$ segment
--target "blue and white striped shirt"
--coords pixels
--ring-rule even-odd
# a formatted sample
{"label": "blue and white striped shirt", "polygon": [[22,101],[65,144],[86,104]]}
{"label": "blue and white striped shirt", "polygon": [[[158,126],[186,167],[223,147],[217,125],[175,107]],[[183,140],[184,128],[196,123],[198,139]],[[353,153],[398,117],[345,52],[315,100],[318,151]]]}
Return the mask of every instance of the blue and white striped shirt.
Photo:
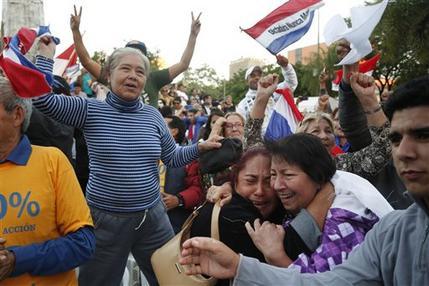
{"label": "blue and white striped shirt", "polygon": [[[139,98],[132,102],[123,100],[113,93],[109,92],[105,101],[100,101],[78,97],[50,94],[37,99],[32,103],[43,113],[62,123],[74,126],[83,130],[88,147],[90,174],[86,192],[88,204],[98,208],[115,212],[136,212],[152,207],[160,200],[158,162],[160,158],[166,166],[173,167],[183,166],[198,158],[198,149],[197,145],[182,147],[176,145],[160,113],[152,106],[143,104]],[[39,68],[52,70],[52,60],[37,56],[36,64]]]}

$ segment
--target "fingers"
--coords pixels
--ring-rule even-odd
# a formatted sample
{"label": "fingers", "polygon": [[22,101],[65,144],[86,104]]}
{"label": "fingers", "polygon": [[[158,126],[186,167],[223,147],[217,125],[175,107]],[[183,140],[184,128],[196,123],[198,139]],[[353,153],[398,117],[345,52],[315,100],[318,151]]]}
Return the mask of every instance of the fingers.
{"label": "fingers", "polygon": [[365,88],[372,86],[375,82],[373,77],[362,73],[359,73],[353,72],[350,78],[350,82],[352,86],[356,87],[359,86]]}
{"label": "fingers", "polygon": [[191,255],[189,254],[197,255],[202,251],[214,252],[213,251],[214,249],[217,241],[211,238],[205,237],[194,237],[185,241],[182,246],[183,246],[182,256]]}
{"label": "fingers", "polygon": [[74,16],[78,16],[77,15],[76,5],[73,5],[74,9]]}
{"label": "fingers", "polygon": [[254,227],[255,231],[258,231],[260,229],[261,225],[260,220],[259,219],[255,219],[254,223]]}
{"label": "fingers", "polygon": [[82,5],[79,10],[79,16],[78,14],[79,18],[80,18],[82,14]]}
{"label": "fingers", "polygon": [[230,202],[232,198],[232,194],[228,194],[226,195],[222,198],[220,202],[220,206],[222,207]]}
{"label": "fingers", "polygon": [[263,77],[259,80],[258,85],[264,88],[267,88],[274,85],[277,85],[278,83],[279,78],[277,74],[270,74],[268,75]]}
{"label": "fingers", "polygon": [[249,222],[246,222],[245,225],[245,227],[250,237],[253,238],[254,234],[254,232],[255,232],[253,228]]}

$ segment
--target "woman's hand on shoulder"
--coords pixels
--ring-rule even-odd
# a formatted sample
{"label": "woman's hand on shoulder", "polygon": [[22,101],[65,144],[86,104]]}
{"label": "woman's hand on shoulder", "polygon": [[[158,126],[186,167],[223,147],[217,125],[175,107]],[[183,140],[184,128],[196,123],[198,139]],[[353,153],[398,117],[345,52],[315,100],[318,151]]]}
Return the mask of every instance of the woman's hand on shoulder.
{"label": "woman's hand on shoulder", "polygon": [[209,188],[207,192],[207,196],[206,197],[209,202],[215,203],[220,200],[220,205],[221,207],[227,204],[231,201],[232,197],[232,187],[230,182],[225,182],[224,184],[220,186],[216,186],[214,185]]}

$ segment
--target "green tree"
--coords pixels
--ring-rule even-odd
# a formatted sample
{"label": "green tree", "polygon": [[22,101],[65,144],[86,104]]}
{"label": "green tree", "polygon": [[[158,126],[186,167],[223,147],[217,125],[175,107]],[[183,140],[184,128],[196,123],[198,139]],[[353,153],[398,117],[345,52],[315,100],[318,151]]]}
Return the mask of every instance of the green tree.
{"label": "green tree", "polygon": [[309,63],[305,65],[298,63],[294,66],[298,79],[298,86],[294,94],[297,96],[319,96],[319,76],[323,69],[329,75],[329,79],[327,83],[328,92],[331,96],[335,96],[338,94],[331,90],[331,81],[335,78],[336,74],[334,73],[340,68],[334,65],[338,62],[336,54],[335,46],[330,46],[327,51],[320,49],[319,54],[313,53],[310,57]]}
{"label": "green tree", "polygon": [[406,82],[411,79],[428,73],[429,69],[429,50],[427,47],[429,40],[429,12],[427,0],[397,0],[390,1],[379,24],[373,33],[372,40],[375,50],[381,53],[381,59],[377,68],[373,75],[382,85],[379,87],[380,93],[386,88],[391,89],[393,84]]}
{"label": "green tree", "polygon": [[156,50],[153,52],[149,51],[147,52],[147,56],[150,62],[151,71],[156,71],[161,69],[165,66],[164,61],[161,57],[160,54],[160,50]]}
{"label": "green tree", "polygon": [[106,52],[102,51],[95,51],[92,57],[93,60],[102,65],[104,65],[106,60],[107,56]]}
{"label": "green tree", "polygon": [[211,95],[214,98],[223,98],[223,82],[217,74],[215,70],[211,67],[206,64],[202,65],[204,66],[195,69],[191,68],[184,72],[182,81],[186,86],[189,92],[193,89],[199,89],[202,93]]}

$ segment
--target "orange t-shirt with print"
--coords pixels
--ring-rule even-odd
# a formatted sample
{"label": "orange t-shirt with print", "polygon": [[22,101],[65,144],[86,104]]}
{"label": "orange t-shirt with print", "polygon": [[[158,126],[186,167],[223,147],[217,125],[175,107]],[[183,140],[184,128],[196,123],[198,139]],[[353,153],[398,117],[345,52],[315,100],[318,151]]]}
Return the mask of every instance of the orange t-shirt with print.
{"label": "orange t-shirt with print", "polygon": [[[42,147],[32,145],[32,152],[26,166],[20,166],[10,162],[0,163],[0,236],[6,239],[6,247],[15,246],[21,246],[43,242],[61,237],[69,233],[74,232],[83,227],[93,225],[89,209],[73,169],[67,158],[59,149],[52,147]],[[1,282],[1,286],[18,285],[77,285],[76,275],[74,270],[47,276],[33,276],[29,274],[25,274],[7,279]]]}

